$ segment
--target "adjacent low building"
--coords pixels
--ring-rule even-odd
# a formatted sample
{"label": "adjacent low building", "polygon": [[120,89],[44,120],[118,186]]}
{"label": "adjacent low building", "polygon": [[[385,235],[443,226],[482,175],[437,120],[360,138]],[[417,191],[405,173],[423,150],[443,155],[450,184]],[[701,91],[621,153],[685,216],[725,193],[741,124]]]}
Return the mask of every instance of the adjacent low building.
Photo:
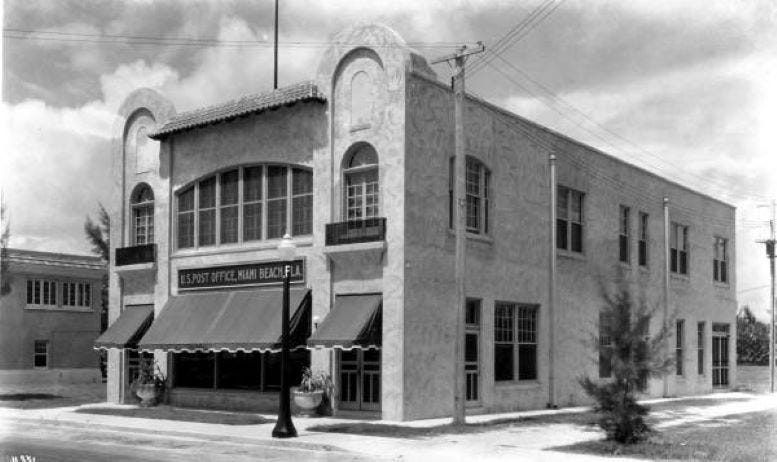
{"label": "adjacent low building", "polygon": [[92,344],[101,332],[101,288],[108,269],[98,257],[23,250],[10,248],[2,250],[3,268],[2,279],[8,291],[0,298],[0,383],[41,385],[55,383],[72,383],[99,382],[101,378],[98,355]]}
{"label": "adjacent low building", "polygon": [[279,380],[280,290],[281,261],[276,247],[285,233],[291,234],[299,255],[293,263],[292,328],[297,349],[293,356],[295,372],[306,365],[328,372],[335,381],[334,412],[401,420],[450,415],[453,408],[454,344],[464,345],[467,410],[474,414],[588,402],[576,380],[583,374],[608,380],[608,341],[590,345],[600,328],[601,286],[612,288],[622,279],[657,309],[651,328],[655,331],[672,315],[673,329],[668,352],[677,358],[676,370],[665,379],[650,380],[649,396],[698,394],[734,383],[735,330],[734,208],[576,141],[470,95],[466,100],[466,324],[464,338],[456,339],[456,288],[454,283],[453,180],[454,127],[452,91],[396,33],[382,26],[359,26],[339,33],[323,53],[314,80],[210,107],[177,113],[169,100],[149,89],[136,90],[122,104],[115,133],[112,250],[110,277],[111,327],[99,346],[110,349],[108,400],[124,401],[141,350],[149,353],[170,379],[169,401],[178,405],[275,410]]}

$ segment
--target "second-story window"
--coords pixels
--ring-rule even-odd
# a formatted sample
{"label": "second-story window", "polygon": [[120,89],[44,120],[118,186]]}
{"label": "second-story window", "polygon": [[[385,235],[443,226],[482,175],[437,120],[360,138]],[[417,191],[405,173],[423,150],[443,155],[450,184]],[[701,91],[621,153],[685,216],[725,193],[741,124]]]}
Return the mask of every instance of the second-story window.
{"label": "second-story window", "polygon": [[205,178],[177,193],[177,241],[179,249],[280,238],[287,232],[293,235],[312,234],[312,172],[308,169],[278,165],[259,165],[230,170]]}
{"label": "second-story window", "polygon": [[638,265],[644,267],[648,266],[648,222],[649,218],[648,213],[640,212],[639,217],[639,230],[638,253]]}
{"label": "second-story window", "polygon": [[348,221],[380,217],[379,178],[378,156],[373,147],[367,144],[361,144],[346,159],[344,171],[345,191],[345,202],[346,216]]}
{"label": "second-story window", "polygon": [[583,205],[584,193],[562,186],[558,186],[557,193],[557,248],[579,253],[583,253]]}
{"label": "second-story window", "polygon": [[720,237],[715,237],[713,245],[713,277],[714,281],[724,283],[728,282],[727,273],[727,240]]}
{"label": "second-story window", "polygon": [[131,237],[133,245],[142,245],[154,243],[154,196],[150,187],[146,184],[140,184],[135,189],[131,197],[132,229],[132,235]]}
{"label": "second-story window", "polygon": [[686,275],[689,273],[688,266],[688,227],[677,223],[672,222],[670,228],[670,270],[674,273]]}
{"label": "second-story window", "polygon": [[626,263],[630,263],[630,208],[625,206],[620,206],[620,223],[619,246],[619,261]]}
{"label": "second-story window", "polygon": [[[467,157],[465,167],[465,218],[466,232],[477,234],[490,234],[490,207],[491,193],[490,189],[491,177],[491,172],[483,163],[473,157]],[[455,200],[454,194],[455,182],[455,158],[451,158],[449,164],[449,228],[455,228],[455,212],[454,208]]]}

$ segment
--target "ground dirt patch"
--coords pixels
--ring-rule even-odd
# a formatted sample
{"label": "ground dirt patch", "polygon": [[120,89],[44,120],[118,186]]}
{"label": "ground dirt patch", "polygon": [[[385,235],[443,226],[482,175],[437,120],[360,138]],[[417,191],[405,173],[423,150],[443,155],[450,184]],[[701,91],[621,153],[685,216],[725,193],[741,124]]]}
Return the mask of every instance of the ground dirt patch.
{"label": "ground dirt patch", "polygon": [[86,407],[75,410],[79,413],[153,419],[160,419],[187,422],[232,425],[254,425],[270,423],[271,421],[255,414],[246,413],[217,411],[177,408],[164,405],[146,408],[138,407],[126,408],[104,407]]}

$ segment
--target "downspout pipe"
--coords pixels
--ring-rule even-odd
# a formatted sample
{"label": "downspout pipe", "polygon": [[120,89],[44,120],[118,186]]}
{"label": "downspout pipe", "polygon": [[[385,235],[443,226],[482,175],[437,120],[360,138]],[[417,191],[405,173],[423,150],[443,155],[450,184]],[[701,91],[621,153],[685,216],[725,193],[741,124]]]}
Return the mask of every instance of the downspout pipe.
{"label": "downspout pipe", "polygon": [[555,154],[549,154],[549,161],[550,183],[549,181],[550,194],[549,217],[550,221],[549,258],[548,317],[548,399],[547,408],[557,408],[556,401],[555,378],[555,312],[556,290],[556,252],[557,230],[556,224],[557,200],[556,159]]}
{"label": "downspout pipe", "polygon": [[[669,332],[669,324],[670,282],[670,232],[669,201],[669,197],[663,197],[664,242],[664,270],[663,293],[663,320],[664,332]],[[663,388],[662,393],[663,397],[669,397],[669,374],[663,374]],[[665,358],[669,358],[670,350],[670,343],[671,336],[668,334],[664,342],[664,350]]]}

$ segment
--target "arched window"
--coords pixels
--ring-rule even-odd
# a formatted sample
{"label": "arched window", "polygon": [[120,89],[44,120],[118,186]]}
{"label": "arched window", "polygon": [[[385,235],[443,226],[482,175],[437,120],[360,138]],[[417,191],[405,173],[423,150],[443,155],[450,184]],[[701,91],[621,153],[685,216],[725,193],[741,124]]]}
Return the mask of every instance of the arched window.
{"label": "arched window", "polygon": [[154,243],[154,198],[152,190],[147,184],[144,183],[137,186],[131,197],[132,229],[132,237],[133,245],[142,245]]}
{"label": "arched window", "polygon": [[346,157],[344,166],[345,200],[346,217],[348,221],[379,217],[379,180],[378,157],[373,147],[367,144],[362,144],[357,147]]}

